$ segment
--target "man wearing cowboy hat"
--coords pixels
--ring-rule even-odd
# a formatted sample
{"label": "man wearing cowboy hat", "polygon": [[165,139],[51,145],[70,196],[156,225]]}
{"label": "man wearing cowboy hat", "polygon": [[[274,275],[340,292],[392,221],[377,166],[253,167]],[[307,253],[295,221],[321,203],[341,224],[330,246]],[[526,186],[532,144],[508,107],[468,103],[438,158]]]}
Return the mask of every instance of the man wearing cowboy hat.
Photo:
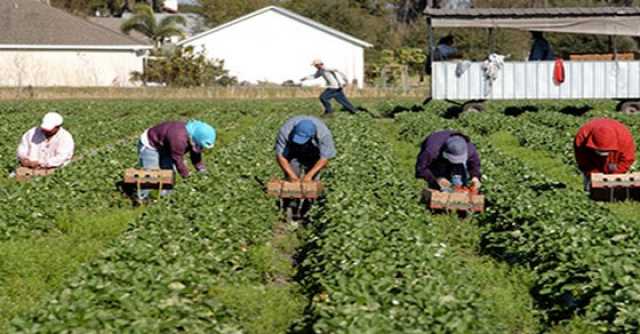
{"label": "man wearing cowboy hat", "polygon": [[63,117],[59,114],[55,112],[49,112],[43,117],[40,127],[33,127],[23,135],[17,150],[17,157],[19,162],[22,167],[37,169],[45,169],[62,167],[70,162],[73,156],[75,145],[72,135],[62,127],[63,121]]}
{"label": "man wearing cowboy hat", "polygon": [[344,94],[343,88],[348,85],[348,80],[345,74],[336,69],[326,69],[322,60],[317,59],[312,62],[312,66],[316,67],[316,72],[313,74],[303,78],[299,81],[303,82],[307,80],[313,80],[321,77],[325,80],[327,87],[324,92],[320,96],[320,100],[324,108],[324,116],[332,115],[333,111],[331,104],[331,100],[334,99],[352,114],[357,112],[357,110]]}
{"label": "man wearing cowboy hat", "polygon": [[438,131],[431,134],[426,138],[421,146],[421,150],[417,160],[416,169],[416,178],[423,179],[428,182],[429,188],[444,191],[450,190],[455,186],[471,185],[478,190],[481,185],[480,181],[481,175],[479,155],[475,146],[468,137],[461,133],[450,130]]}

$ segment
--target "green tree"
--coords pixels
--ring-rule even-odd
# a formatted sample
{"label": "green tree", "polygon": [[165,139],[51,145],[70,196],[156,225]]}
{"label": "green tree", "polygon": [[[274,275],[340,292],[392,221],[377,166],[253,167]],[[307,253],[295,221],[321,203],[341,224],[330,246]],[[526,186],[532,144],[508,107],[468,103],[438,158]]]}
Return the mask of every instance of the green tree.
{"label": "green tree", "polygon": [[207,24],[214,26],[222,24],[247,14],[263,7],[271,5],[277,2],[273,0],[235,0],[231,1],[227,0],[200,0],[201,10],[201,14],[206,18]]}
{"label": "green tree", "polygon": [[128,33],[133,30],[140,32],[151,39],[157,47],[161,45],[168,39],[173,36],[184,36],[183,30],[178,26],[179,24],[184,25],[186,22],[182,16],[167,16],[158,22],[155,17],[153,10],[149,5],[143,4],[137,4],[134,10],[134,15],[122,24],[121,29],[124,33]]}
{"label": "green tree", "polygon": [[229,76],[228,71],[224,69],[224,62],[216,60],[209,60],[204,51],[198,52],[194,51],[193,47],[178,47],[171,49],[156,49],[152,52],[152,56],[147,62],[143,73],[134,71],[131,75],[131,81],[148,83],[151,82],[173,87],[187,87],[210,86],[220,85],[225,86],[234,84],[238,81],[233,77]]}

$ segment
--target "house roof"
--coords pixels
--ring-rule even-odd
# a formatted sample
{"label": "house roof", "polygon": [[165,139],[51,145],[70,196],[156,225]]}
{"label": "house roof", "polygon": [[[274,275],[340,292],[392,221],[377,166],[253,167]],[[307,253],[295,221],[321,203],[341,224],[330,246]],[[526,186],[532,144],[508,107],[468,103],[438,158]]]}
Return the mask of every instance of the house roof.
{"label": "house roof", "polygon": [[[99,25],[111,30],[115,32],[121,33],[121,26],[123,22],[122,18],[114,17],[90,17],[86,18],[91,22]],[[145,35],[137,31],[133,30],[128,33],[129,37],[138,41],[143,44],[151,44],[152,40]]]}
{"label": "house roof", "polygon": [[224,29],[270,11],[273,11],[290,18],[342,39],[359,46],[364,47],[371,47],[374,45],[337,30],[300,15],[293,12],[277,6],[269,6],[236,19],[224,24],[218,26],[212,29],[184,40],[179,43],[181,45],[189,43],[200,38]]}
{"label": "house roof", "polygon": [[149,47],[144,43],[121,33],[109,29],[45,4],[36,0],[0,0],[0,48],[10,48],[77,49],[144,49]]}
{"label": "house roof", "polygon": [[427,8],[424,12],[431,20],[432,26],[438,28],[501,28],[537,31],[587,34],[614,35],[640,36],[640,30],[636,27],[640,26],[640,7],[592,7],[590,8],[482,8],[460,9],[445,9]]}

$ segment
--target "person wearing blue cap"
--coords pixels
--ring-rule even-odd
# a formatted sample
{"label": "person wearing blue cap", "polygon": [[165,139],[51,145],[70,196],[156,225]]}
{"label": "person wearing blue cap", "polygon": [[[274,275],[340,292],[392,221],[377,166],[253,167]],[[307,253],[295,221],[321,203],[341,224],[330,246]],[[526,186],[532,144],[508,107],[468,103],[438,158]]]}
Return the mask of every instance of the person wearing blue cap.
{"label": "person wearing blue cap", "polygon": [[275,150],[278,164],[289,180],[294,182],[299,181],[304,171],[304,176],[303,181],[309,181],[316,180],[319,176],[319,172],[327,166],[329,160],[335,157],[336,151],[332,135],[326,124],[316,117],[308,116],[296,116],[286,121],[279,131],[276,139]]}
{"label": "person wearing blue cap", "polygon": [[425,180],[431,189],[445,190],[449,190],[454,186],[470,185],[477,189],[481,187],[481,167],[479,154],[475,146],[468,137],[458,132],[450,130],[444,130],[432,133],[425,139],[421,146],[421,150],[418,156],[416,166],[416,178]]}
{"label": "person wearing blue cap", "polygon": [[[173,169],[175,168],[181,176],[185,178],[190,175],[189,171],[184,162],[184,154],[189,153],[192,162],[198,172],[206,172],[205,166],[202,160],[202,152],[214,147],[216,139],[216,130],[209,124],[196,120],[192,120],[187,122],[176,121],[164,122],[146,130],[140,137],[138,143],[139,165],[145,169]],[[142,198],[148,197],[149,191],[143,191]]]}

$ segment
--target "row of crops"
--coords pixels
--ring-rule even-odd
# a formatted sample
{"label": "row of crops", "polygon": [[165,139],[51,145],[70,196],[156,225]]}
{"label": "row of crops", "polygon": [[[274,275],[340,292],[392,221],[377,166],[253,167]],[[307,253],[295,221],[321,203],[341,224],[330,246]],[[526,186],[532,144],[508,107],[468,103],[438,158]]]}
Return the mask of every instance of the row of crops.
{"label": "row of crops", "polygon": [[512,264],[529,268],[535,275],[535,283],[532,290],[538,308],[544,312],[544,321],[550,324],[579,315],[591,326],[603,332],[636,332],[639,326],[640,286],[638,282],[640,270],[636,260],[640,254],[637,246],[640,239],[637,222],[618,217],[604,206],[590,201],[580,190],[565,186],[566,180],[556,180],[546,175],[544,170],[529,168],[527,157],[505,154],[490,140],[493,134],[500,131],[510,131],[525,146],[546,151],[568,164],[572,164],[572,139],[578,127],[590,117],[607,115],[619,118],[626,123],[637,133],[637,121],[598,110],[581,117],[554,111],[527,112],[516,116],[505,113],[505,109],[498,108],[487,113],[464,115],[454,121],[440,118],[445,113],[436,106],[431,113],[403,116],[400,120],[403,125],[403,138],[416,143],[422,139],[414,130],[423,124],[427,127],[456,128],[469,133],[480,146],[485,176],[485,190],[488,200],[488,211],[480,220],[486,231],[483,237],[483,251]]}
{"label": "row of crops", "polygon": [[[293,114],[317,114],[316,101],[286,101],[278,102],[62,102],[55,105],[66,117],[66,126],[75,136],[81,159],[50,177],[25,184],[8,183],[0,189],[0,243],[60,233],[55,221],[66,213],[125,208],[130,205],[114,188],[123,170],[136,162],[133,142],[142,129],[161,120],[197,117],[217,125],[221,139],[213,152],[204,156],[210,174],[196,175],[178,185],[173,195],[150,206],[95,259],[80,267],[38,305],[11,320],[10,333],[85,333],[89,332],[186,333],[534,333],[553,330],[558,323],[577,318],[599,332],[625,333],[638,331],[640,324],[640,279],[638,223],[614,214],[608,207],[589,201],[578,188],[565,186],[566,180],[554,179],[524,156],[513,155],[496,142],[494,134],[509,133],[521,148],[547,152],[574,174],[570,139],[587,117],[606,114],[624,120],[638,135],[640,121],[612,114],[599,107],[588,113],[566,112],[561,105],[549,105],[537,111],[496,106],[488,112],[448,119],[445,105],[435,104],[424,112],[399,114],[393,122],[364,115],[341,115],[329,121],[339,153],[322,176],[329,192],[311,209],[308,224],[289,234],[298,234],[294,267],[278,269],[275,226],[283,220],[274,200],[264,194],[261,182],[279,173],[273,158],[272,140],[279,126]],[[414,182],[411,162],[400,163],[399,146],[417,151],[418,144],[430,131],[453,127],[469,134],[481,150],[488,212],[463,221],[453,217],[431,216],[419,201],[420,187]],[[18,125],[0,133],[0,162],[8,168],[13,164],[16,138],[51,107],[48,103],[1,104],[0,120]],[[492,277],[469,266],[469,256],[488,264],[493,259],[529,277],[516,304],[497,298],[504,281],[488,281]],[[476,224],[479,243],[466,248],[443,236],[438,226],[444,219],[453,224]],[[373,103],[373,113],[383,114],[383,109],[398,102]],[[509,319],[514,304],[527,318]]]}

